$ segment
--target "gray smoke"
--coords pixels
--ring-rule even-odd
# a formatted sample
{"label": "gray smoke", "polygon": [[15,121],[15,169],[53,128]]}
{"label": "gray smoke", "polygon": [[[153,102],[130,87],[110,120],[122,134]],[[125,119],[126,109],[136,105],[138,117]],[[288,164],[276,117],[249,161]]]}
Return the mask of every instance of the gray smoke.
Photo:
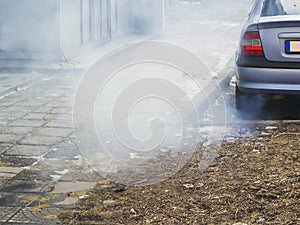
{"label": "gray smoke", "polygon": [[51,1],[29,0],[24,1],[14,0],[0,0],[0,59],[37,59],[43,56],[43,54],[48,53],[53,57],[55,57],[54,52],[59,48],[59,20],[56,1]]}

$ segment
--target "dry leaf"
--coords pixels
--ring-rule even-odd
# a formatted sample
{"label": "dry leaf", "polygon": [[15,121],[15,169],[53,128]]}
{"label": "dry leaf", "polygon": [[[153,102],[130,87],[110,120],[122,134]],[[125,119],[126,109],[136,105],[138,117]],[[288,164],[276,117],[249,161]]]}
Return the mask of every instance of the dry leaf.
{"label": "dry leaf", "polygon": [[47,204],[42,204],[44,205],[40,205],[33,207],[28,207],[28,210],[32,212],[35,212],[40,211],[46,208],[49,208],[51,206]]}
{"label": "dry leaf", "polygon": [[51,214],[47,215],[45,215],[44,218],[47,219],[57,219],[57,215]]}
{"label": "dry leaf", "polygon": [[111,182],[108,180],[101,180],[97,182],[99,183],[97,184],[102,185],[109,185]]}

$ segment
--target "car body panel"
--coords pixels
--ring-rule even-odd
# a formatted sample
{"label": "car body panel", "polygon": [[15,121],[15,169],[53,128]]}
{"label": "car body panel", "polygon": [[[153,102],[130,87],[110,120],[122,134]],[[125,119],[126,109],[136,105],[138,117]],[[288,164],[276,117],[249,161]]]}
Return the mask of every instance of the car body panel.
{"label": "car body panel", "polygon": [[236,60],[236,65],[239,67],[246,67],[265,68],[271,68],[276,69],[274,68],[281,69],[300,69],[300,64],[298,61],[292,62],[284,62],[270,61],[268,60],[264,57],[254,57],[239,56]]}
{"label": "car body panel", "polygon": [[[265,57],[241,56],[239,50],[236,55],[236,64],[237,88],[241,91],[246,93],[279,94],[300,94],[300,53],[294,53],[292,54],[286,50],[286,41],[291,41],[300,40],[300,15],[287,15],[265,16],[263,14],[266,0],[257,0],[254,5],[242,30],[240,40],[241,45],[245,31],[258,31],[260,36],[262,46]],[[279,13],[286,13],[285,11]],[[286,5],[283,4],[285,9]],[[300,3],[298,9],[300,9]]]}
{"label": "car body panel", "polygon": [[263,47],[266,59],[270,61],[283,62],[300,62],[300,54],[290,54],[286,53],[286,41],[293,40],[300,40],[300,15],[293,16],[286,15],[284,16],[261,17],[258,22],[258,27]]}
{"label": "car body panel", "polygon": [[243,74],[243,76],[239,76],[237,80],[237,84],[240,90],[251,93],[259,93],[266,94],[270,93],[287,94],[295,93],[300,91],[300,76],[299,69],[280,69],[266,68],[244,67],[237,67],[237,74]]}

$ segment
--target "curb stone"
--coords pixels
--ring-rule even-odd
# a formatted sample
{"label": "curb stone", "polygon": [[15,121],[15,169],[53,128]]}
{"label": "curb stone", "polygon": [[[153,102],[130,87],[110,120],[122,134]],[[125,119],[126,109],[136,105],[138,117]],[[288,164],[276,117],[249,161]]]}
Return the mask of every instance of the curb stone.
{"label": "curb stone", "polygon": [[234,75],[235,74],[234,69],[234,58],[236,57],[231,57],[226,64],[227,66],[220,71],[217,75],[217,79],[214,81],[209,82],[209,84],[204,88],[203,92],[207,95],[203,98],[202,92],[201,92],[193,98],[193,102],[197,103],[201,103],[196,105],[199,111],[199,115],[202,115],[210,106],[209,104],[214,102],[216,99],[220,97],[220,95],[228,85],[231,79]]}

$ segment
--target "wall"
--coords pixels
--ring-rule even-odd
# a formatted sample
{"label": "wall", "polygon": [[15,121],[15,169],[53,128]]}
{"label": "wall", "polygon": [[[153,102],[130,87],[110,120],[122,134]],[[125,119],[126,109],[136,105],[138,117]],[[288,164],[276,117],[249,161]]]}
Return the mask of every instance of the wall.
{"label": "wall", "polygon": [[117,28],[115,0],[60,0],[60,42],[61,48],[66,56],[69,58],[80,54],[86,51],[99,46],[111,40],[112,36],[112,33],[115,33]]}
{"label": "wall", "polygon": [[0,59],[34,59],[57,60],[62,59],[64,54],[68,59],[73,57],[107,42],[116,37],[132,33],[137,34],[154,34],[163,32],[164,10],[164,0],[0,0]]}
{"label": "wall", "polygon": [[80,12],[80,7],[81,1],[79,0],[61,0],[60,3],[60,45],[62,50],[67,57],[78,54],[80,46],[81,46],[81,33],[80,35],[81,30],[80,25],[81,21]]}

